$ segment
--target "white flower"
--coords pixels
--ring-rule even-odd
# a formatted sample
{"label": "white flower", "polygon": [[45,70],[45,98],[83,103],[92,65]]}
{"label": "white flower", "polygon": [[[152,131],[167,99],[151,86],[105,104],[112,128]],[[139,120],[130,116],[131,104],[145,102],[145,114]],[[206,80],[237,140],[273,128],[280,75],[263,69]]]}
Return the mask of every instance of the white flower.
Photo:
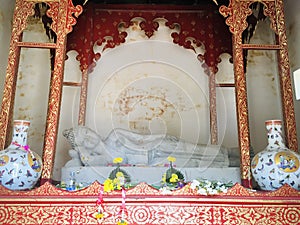
{"label": "white flower", "polygon": [[203,195],[207,195],[207,190],[203,188],[199,188],[197,192],[199,194]]}
{"label": "white flower", "polygon": [[207,192],[210,194],[214,191],[213,190],[211,187],[206,187]]}
{"label": "white flower", "polygon": [[227,193],[228,190],[229,189],[224,186],[221,186],[220,189],[221,192]]}
{"label": "white flower", "polygon": [[190,186],[191,188],[191,189],[195,190],[200,184],[201,183],[197,180],[193,180]]}
{"label": "white flower", "polygon": [[218,194],[218,190],[210,188],[209,193],[209,194],[213,195]]}
{"label": "white flower", "polygon": [[205,187],[209,188],[210,187],[212,183],[209,181],[205,181]]}
{"label": "white flower", "polygon": [[163,187],[159,189],[161,193],[162,194],[166,194],[164,195],[170,194],[173,192],[166,187]]}
{"label": "white flower", "polygon": [[227,192],[229,187],[233,185],[232,183],[228,183],[228,184],[217,181],[201,180],[193,180],[190,186],[191,189],[193,190],[197,190],[197,193],[203,195],[214,195],[220,193],[225,193]]}
{"label": "white flower", "polygon": [[122,177],[123,176],[119,177],[118,178],[120,182],[120,185],[123,186],[124,185],[126,180],[124,176]]}

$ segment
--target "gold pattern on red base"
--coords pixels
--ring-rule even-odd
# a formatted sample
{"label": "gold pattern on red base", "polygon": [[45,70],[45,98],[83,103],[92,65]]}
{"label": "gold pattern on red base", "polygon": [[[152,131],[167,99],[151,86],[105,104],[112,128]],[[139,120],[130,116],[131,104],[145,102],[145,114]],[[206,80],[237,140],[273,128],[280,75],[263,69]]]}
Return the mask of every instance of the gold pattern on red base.
{"label": "gold pattern on red base", "polygon": [[[245,188],[239,184],[235,184],[227,193],[211,196],[205,196],[197,194],[189,188],[189,184],[183,188],[173,192],[167,195],[163,195],[160,191],[144,183],[137,184],[137,186],[126,191],[126,204],[127,214],[125,219],[131,224],[194,224],[242,224],[298,224],[300,217],[300,192],[286,185],[273,192],[262,192],[250,190]],[[59,189],[47,182],[40,187],[29,191],[12,191],[0,186],[0,224],[45,224],[49,225],[58,224],[99,224],[94,215],[97,211],[97,201],[100,189],[100,185],[97,181],[90,186],[80,191],[70,192]],[[103,206],[105,217],[101,224],[116,224],[119,215],[122,198],[121,191],[114,191],[103,195]]]}

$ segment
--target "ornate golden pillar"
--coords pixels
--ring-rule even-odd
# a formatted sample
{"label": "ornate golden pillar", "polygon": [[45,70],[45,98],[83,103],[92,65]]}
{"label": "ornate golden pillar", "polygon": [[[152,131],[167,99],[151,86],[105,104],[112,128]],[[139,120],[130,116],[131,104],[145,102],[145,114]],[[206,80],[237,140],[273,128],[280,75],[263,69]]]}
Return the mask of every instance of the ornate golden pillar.
{"label": "ornate golden pillar", "polygon": [[[59,122],[64,67],[66,43],[66,37],[68,33],[72,31],[72,26],[76,23],[76,19],[74,17],[80,15],[82,11],[82,7],[79,5],[74,7],[71,0],[46,0],[42,1],[38,0],[16,0],[13,22],[12,35],[8,60],[8,65],[6,75],[0,119],[0,149],[3,149],[7,141],[8,133],[8,128],[13,115],[17,76],[19,64],[20,50],[22,47],[31,48],[55,49],[54,67],[52,71],[48,107],[46,127],[43,154],[43,164],[42,182],[46,181],[51,179],[52,170],[54,161],[57,133]],[[27,25],[27,17],[34,15],[34,6],[38,3],[46,3],[49,7],[46,15],[52,19],[51,29],[55,33],[57,38],[55,43],[27,42],[22,42],[22,33]]]}
{"label": "ornate golden pillar", "polygon": [[44,183],[46,181],[51,180],[52,171],[55,157],[56,147],[57,134],[59,122],[61,102],[62,91],[64,70],[64,63],[65,59],[67,34],[72,31],[72,27],[76,22],[74,15],[77,17],[82,11],[82,7],[78,5],[79,6],[74,7],[71,0],[61,0],[59,1],[50,1],[46,3],[50,6],[50,8],[47,13],[51,17],[53,21],[51,26],[52,30],[57,34],[56,49],[54,67],[51,78],[47,117],[45,137],[44,143],[43,162],[43,170],[41,179],[42,179],[41,183]]}
{"label": "ornate golden pillar", "polygon": [[251,0],[230,0],[230,3],[228,7],[222,6],[220,8],[220,13],[226,18],[226,23],[233,35],[233,55],[235,82],[237,111],[239,144],[241,155],[241,177],[243,186],[247,187],[251,187],[250,156],[249,152],[250,148],[250,138],[248,112],[247,94],[244,59],[243,51],[247,49],[277,50],[278,54],[278,61],[279,75],[281,87],[281,99],[282,103],[283,119],[285,126],[287,145],[292,149],[297,150],[297,140],[292,92],[290,77],[290,69],[287,48],[287,41],[285,33],[284,15],[283,0],[261,0],[260,2],[265,5],[264,14],[270,18],[271,22],[271,27],[278,37],[275,44],[272,45],[244,44],[242,40],[242,33],[248,26],[246,20],[248,16],[252,14],[252,10],[250,9],[250,5],[258,1]]}

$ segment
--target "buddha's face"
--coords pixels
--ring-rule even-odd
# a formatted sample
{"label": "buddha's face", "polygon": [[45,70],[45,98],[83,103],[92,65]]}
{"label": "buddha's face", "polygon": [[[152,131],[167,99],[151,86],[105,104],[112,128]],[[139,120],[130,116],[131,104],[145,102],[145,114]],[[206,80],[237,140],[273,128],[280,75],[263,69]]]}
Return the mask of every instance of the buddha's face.
{"label": "buddha's face", "polygon": [[63,135],[71,142],[72,147],[81,147],[89,149],[93,149],[94,148],[98,145],[101,140],[100,136],[97,133],[90,129],[86,127],[75,127],[77,128],[72,128],[64,131]]}

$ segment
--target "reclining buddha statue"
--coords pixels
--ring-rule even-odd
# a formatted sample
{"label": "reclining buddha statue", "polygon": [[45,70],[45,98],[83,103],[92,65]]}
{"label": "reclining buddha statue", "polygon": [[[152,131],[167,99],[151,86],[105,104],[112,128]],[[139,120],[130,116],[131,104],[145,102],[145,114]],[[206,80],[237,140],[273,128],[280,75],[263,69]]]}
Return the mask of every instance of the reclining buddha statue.
{"label": "reclining buddha statue", "polygon": [[174,136],[163,134],[141,134],[119,128],[113,129],[104,140],[93,130],[85,126],[79,126],[64,130],[63,135],[68,141],[71,146],[69,153],[72,159],[66,163],[65,167],[87,166],[106,166],[113,162],[113,158],[120,157],[124,158],[122,163],[132,166],[163,166],[167,161],[168,156],[176,157],[176,166],[183,167],[229,167],[228,151],[225,147],[218,145],[203,145],[190,143]]}

